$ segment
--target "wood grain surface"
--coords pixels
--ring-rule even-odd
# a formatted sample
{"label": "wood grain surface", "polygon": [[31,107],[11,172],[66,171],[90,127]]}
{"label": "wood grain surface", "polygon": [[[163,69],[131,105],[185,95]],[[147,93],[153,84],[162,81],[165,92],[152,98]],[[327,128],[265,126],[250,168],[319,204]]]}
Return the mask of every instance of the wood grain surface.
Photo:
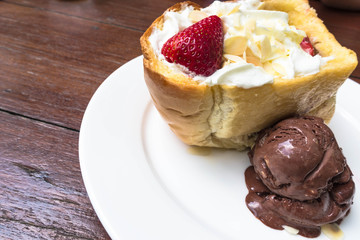
{"label": "wood grain surface", "polygon": [[0,209],[0,239],[107,239],[108,237],[92,208],[86,193],[82,180],[79,166],[77,149],[78,145],[78,132],[31,119],[0,111],[0,148],[1,152],[0,169]]}
{"label": "wood grain surface", "polygon": [[[0,0],[0,235],[0,239],[110,239],[97,217],[88,198],[81,176],[78,157],[78,135],[83,114],[93,93],[109,74],[128,61],[141,54],[139,42],[139,38],[155,18],[162,14],[165,9],[177,2],[176,0],[74,0]],[[326,8],[318,1],[309,1],[326,25],[340,43],[360,54],[360,13]],[[350,78],[360,83],[360,69],[358,66]],[[194,1],[206,7],[212,0]]]}

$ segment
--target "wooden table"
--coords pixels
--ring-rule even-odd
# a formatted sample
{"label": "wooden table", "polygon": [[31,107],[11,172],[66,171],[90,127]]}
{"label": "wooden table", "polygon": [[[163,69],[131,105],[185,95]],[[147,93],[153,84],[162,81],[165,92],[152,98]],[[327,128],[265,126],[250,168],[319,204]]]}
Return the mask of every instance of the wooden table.
{"label": "wooden table", "polygon": [[[95,214],[87,195],[80,172],[78,154],[78,142],[79,130],[83,114],[93,93],[107,76],[126,62],[141,54],[139,43],[140,36],[157,16],[161,15],[166,8],[174,4],[177,0],[109,0],[105,1],[87,0],[80,1],[40,0],[0,0],[0,239],[110,239]],[[360,55],[360,13],[340,11],[327,8],[317,1],[311,1],[311,5],[317,9],[319,15],[340,43],[354,50]],[[352,79],[360,83],[360,67],[351,75]],[[213,0],[198,0],[199,5],[206,6]]]}

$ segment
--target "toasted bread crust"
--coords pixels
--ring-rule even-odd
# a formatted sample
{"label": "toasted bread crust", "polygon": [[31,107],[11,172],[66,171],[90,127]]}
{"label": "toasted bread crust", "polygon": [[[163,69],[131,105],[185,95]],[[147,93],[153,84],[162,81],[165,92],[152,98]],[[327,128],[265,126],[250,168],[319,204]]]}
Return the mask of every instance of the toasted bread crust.
{"label": "toasted bread crust", "polygon": [[[320,117],[327,121],[331,120],[335,107],[335,96],[338,89],[356,67],[357,63],[356,53],[340,45],[317,16],[315,10],[311,8],[306,0],[291,0],[287,1],[275,0],[264,0],[263,9],[283,11],[289,13],[289,23],[306,32],[312,43],[322,57],[331,56],[335,58],[321,68],[319,73],[313,75],[297,77],[293,79],[275,79],[274,84],[267,84],[260,87],[245,89],[233,86],[219,85],[213,86],[201,85],[185,74],[175,73],[157,58],[148,39],[154,28],[162,29],[164,14],[155,20],[140,39],[142,51],[144,56],[144,77],[155,106],[175,134],[185,143],[191,145],[228,148],[233,148],[241,150],[252,145],[258,131],[273,124],[282,119],[290,116],[308,114]],[[166,11],[180,11],[183,7],[190,5],[197,9],[201,6],[191,2],[182,2],[171,7]]]}

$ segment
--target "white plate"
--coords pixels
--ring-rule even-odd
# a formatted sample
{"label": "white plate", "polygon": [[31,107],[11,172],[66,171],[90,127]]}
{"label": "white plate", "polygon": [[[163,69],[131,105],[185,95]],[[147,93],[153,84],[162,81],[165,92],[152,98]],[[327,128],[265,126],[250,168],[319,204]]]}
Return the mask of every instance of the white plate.
{"label": "white plate", "polygon": [[[284,231],[274,230],[264,225],[252,215],[245,205],[245,198],[247,191],[244,181],[244,171],[249,164],[247,153],[227,150],[212,150],[208,156],[196,155],[171,132],[152,104],[143,78],[142,57],[138,57],[121,67],[108,77],[95,93],[86,110],[81,127],[79,143],[79,152],[81,168],[86,188],[94,208],[105,228],[113,239],[137,240],[142,239],[158,240],[193,239],[240,239],[251,234],[256,239],[264,238],[275,239],[306,239],[299,236],[293,236]],[[360,142],[360,111],[358,105],[360,101],[360,85],[348,79],[339,91],[335,116],[330,124],[353,172],[356,185],[360,186],[359,178],[360,172],[359,150]],[[357,192],[351,212],[341,225],[347,239],[354,239],[354,236],[360,236],[360,229],[357,225],[360,221],[359,191]],[[323,234],[317,239],[327,239]]]}

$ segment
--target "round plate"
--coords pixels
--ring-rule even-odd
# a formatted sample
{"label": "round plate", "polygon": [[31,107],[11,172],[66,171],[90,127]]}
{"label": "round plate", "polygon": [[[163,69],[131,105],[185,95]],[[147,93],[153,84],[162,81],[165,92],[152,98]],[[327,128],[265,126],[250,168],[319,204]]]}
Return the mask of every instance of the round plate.
{"label": "round plate", "polygon": [[[284,231],[274,230],[264,225],[252,215],[245,205],[245,197],[248,192],[244,180],[244,171],[250,165],[246,152],[241,152],[229,150],[211,149],[206,150],[185,145],[172,133],[153,106],[143,78],[142,56],[140,56],[119,68],[106,79],[93,96],[85,112],[81,127],[79,142],[79,152],[81,169],[86,188],[94,208],[106,230],[113,239],[148,239],[152,240],[185,239],[241,239],[245,236],[251,236],[255,239],[266,238],[275,239],[299,239],[299,236],[293,236]],[[338,92],[336,111],[330,126],[334,133],[354,174],[355,185],[359,186],[360,164],[358,150],[360,143],[360,111],[358,105],[360,101],[360,85],[348,79]],[[351,213],[341,224],[341,228],[348,239],[360,235],[360,229],[357,225],[360,221],[360,207],[358,203],[359,196],[357,191]],[[317,239],[327,239],[323,234]]]}

